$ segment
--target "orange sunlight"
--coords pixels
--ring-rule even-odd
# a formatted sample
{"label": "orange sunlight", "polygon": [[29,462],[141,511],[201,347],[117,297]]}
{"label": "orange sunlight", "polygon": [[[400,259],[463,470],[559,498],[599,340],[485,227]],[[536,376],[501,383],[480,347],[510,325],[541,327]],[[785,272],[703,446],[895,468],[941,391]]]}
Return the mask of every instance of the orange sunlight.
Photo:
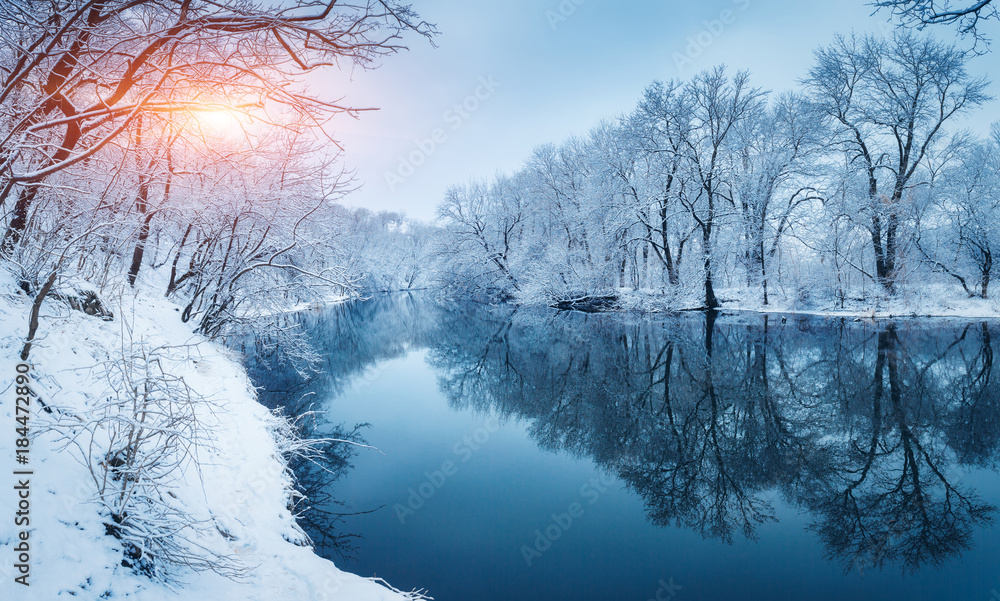
{"label": "orange sunlight", "polygon": [[207,109],[192,112],[196,129],[203,138],[231,140],[246,138],[251,120],[247,114],[239,110],[222,107]]}

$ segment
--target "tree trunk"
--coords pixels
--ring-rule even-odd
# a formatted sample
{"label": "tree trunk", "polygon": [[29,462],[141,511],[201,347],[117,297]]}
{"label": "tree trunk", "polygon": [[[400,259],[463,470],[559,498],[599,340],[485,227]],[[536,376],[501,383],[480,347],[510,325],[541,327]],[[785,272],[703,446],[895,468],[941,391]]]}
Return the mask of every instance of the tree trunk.
{"label": "tree trunk", "polygon": [[679,280],[676,267],[674,263],[668,237],[667,218],[667,209],[666,202],[662,201],[659,212],[660,222],[661,245],[663,250],[663,255],[669,282],[673,287],[679,285]]}
{"label": "tree trunk", "polygon": [[758,258],[761,277],[763,298],[763,303],[765,306],[769,304],[768,291],[768,283],[765,258],[763,244],[763,236],[761,236],[760,241],[759,254]]}
{"label": "tree trunk", "polygon": [[133,253],[131,265],[128,274],[128,279],[130,286],[134,287],[136,279],[141,267],[146,241],[148,238],[150,227],[150,222],[154,213],[147,213],[148,209],[148,198],[149,188],[148,179],[144,177],[140,185],[135,205],[139,215],[145,215],[141,223]]}
{"label": "tree trunk", "polygon": [[44,300],[51,290],[57,278],[58,272],[58,265],[57,269],[52,272],[38,293],[33,301],[30,313],[29,322],[29,330],[23,347],[20,356],[21,361],[27,361],[39,324],[39,315],[41,306]]}
{"label": "tree trunk", "polygon": [[981,290],[981,297],[984,299],[988,299],[988,290],[991,278],[992,264],[992,254],[987,251],[982,267]]}
{"label": "tree trunk", "polygon": [[640,289],[649,288],[651,285],[651,271],[649,253],[649,244],[643,242],[642,247],[642,264],[641,268],[642,274],[640,278]]}
{"label": "tree trunk", "polygon": [[180,283],[177,279],[177,265],[187,239],[193,228],[193,224],[189,223],[179,244],[176,253],[172,262],[171,271],[165,295],[169,297],[179,284]]}
{"label": "tree trunk", "polygon": [[707,309],[712,310],[717,308],[719,304],[714,292],[712,269],[711,246],[711,225],[701,227],[702,231],[704,260],[704,277],[705,299],[705,305]]}
{"label": "tree trunk", "polygon": [[9,226],[4,235],[0,251],[3,255],[9,257],[15,247],[21,239],[27,226],[29,211],[31,205],[38,191],[38,185],[29,185],[21,189],[17,199]]}
{"label": "tree trunk", "polygon": [[899,223],[898,216],[891,214],[883,231],[883,223],[880,215],[876,213],[872,218],[872,224],[871,235],[876,265],[876,277],[879,283],[888,294],[893,295],[896,290],[896,256],[898,251],[897,244],[897,236]]}

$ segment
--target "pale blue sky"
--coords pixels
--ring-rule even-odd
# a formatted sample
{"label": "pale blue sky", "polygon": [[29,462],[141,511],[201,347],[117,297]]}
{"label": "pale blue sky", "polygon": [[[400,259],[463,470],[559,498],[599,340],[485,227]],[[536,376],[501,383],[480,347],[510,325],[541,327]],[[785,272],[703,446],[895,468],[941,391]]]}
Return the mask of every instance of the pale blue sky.
{"label": "pale blue sky", "polygon": [[[643,88],[655,79],[684,78],[720,63],[751,71],[755,85],[776,91],[791,90],[810,67],[814,48],[830,42],[835,33],[891,31],[884,12],[874,16],[864,0],[815,1],[793,0],[706,0],[702,1],[516,0],[475,2],[454,0],[412,0],[415,10],[439,27],[438,49],[417,38],[410,40],[410,51],[386,58],[380,70],[327,75],[313,86],[327,94],[342,95],[352,107],[381,107],[357,120],[339,119],[334,132],[346,147],[346,164],[355,169],[362,187],[345,204],[401,211],[421,219],[433,219],[435,207],[449,185],[517,168],[536,145],[585,133],[600,121],[632,110]],[[973,60],[972,71],[1000,79],[1000,44],[991,53]],[[992,102],[965,124],[978,129],[1000,118],[1000,102]],[[436,138],[432,152],[421,151],[416,141]],[[938,37],[954,38],[952,28],[934,29]],[[986,25],[994,40],[1000,38],[997,22]],[[481,83],[485,80],[500,84],[493,90]],[[467,107],[456,111],[453,105],[465,102]],[[1000,86],[993,84],[992,94],[999,95]]]}

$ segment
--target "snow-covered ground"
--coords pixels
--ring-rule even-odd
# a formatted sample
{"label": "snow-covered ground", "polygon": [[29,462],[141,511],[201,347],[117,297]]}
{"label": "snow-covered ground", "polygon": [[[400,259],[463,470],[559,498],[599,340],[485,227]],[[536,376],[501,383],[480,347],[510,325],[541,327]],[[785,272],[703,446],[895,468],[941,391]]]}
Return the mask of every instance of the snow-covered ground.
{"label": "snow-covered ground", "polygon": [[[59,599],[220,600],[370,601],[416,599],[415,595],[398,593],[383,583],[343,572],[311,551],[288,508],[290,478],[280,452],[280,421],[257,403],[246,373],[235,357],[217,344],[202,339],[181,322],[179,308],[154,295],[127,291],[109,307],[116,314],[112,322],[89,316],[53,298],[46,301],[38,337],[29,360],[35,390],[52,412],[43,411],[37,401],[32,405],[30,461],[30,587],[15,583],[15,551],[19,529],[12,523],[18,501],[14,490],[15,420],[13,380],[27,326],[30,301],[6,272],[0,272],[0,379],[3,402],[0,414],[0,481],[0,598],[47,601]],[[154,355],[168,373],[178,376],[197,394],[196,413],[204,436],[197,451],[200,470],[190,465],[177,474],[167,494],[191,519],[191,526],[181,534],[203,550],[227,558],[233,569],[246,573],[235,580],[213,572],[170,566],[173,585],[162,584],[123,566],[123,545],[107,532],[95,495],[98,489],[90,467],[104,454],[102,433],[86,429],[98,406],[116,395],[106,375],[129,350],[141,347]],[[58,421],[59,429],[44,429]]]}
{"label": "snow-covered ground", "polygon": [[[867,298],[847,299],[842,303],[836,299],[817,296],[793,297],[778,290],[771,293],[768,304],[764,305],[760,296],[745,289],[721,289],[716,292],[721,304],[720,310],[765,313],[784,313],[805,314],[832,317],[856,317],[877,319],[896,317],[954,317],[995,319],[1000,318],[1000,299],[996,296],[986,299],[964,295],[957,287],[938,284],[930,284],[919,287],[903,289],[897,296],[873,295]],[[693,293],[672,295],[653,290],[632,290],[623,288],[616,291],[621,308],[626,311],[655,312],[698,309],[704,306],[703,297]]]}

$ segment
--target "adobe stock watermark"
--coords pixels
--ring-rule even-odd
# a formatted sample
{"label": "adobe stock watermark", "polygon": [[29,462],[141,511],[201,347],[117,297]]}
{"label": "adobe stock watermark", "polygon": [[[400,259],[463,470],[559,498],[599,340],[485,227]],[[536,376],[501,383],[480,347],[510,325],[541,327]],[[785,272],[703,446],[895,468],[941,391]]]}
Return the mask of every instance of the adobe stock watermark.
{"label": "adobe stock watermark", "polygon": [[359,377],[355,378],[350,387],[351,392],[356,393],[362,390],[373,383],[380,378],[385,369],[384,363],[379,363],[367,367]]}
{"label": "adobe stock watermark", "polygon": [[658,583],[660,585],[655,594],[649,601],[669,601],[676,597],[683,587],[675,584],[672,577],[670,577],[668,583],[661,579]]}
{"label": "adobe stock watermark", "polygon": [[578,7],[584,4],[587,0],[561,0],[555,9],[549,9],[545,11],[545,16],[552,31],[556,31],[561,24],[566,22],[577,11]]}
{"label": "adobe stock watermark", "polygon": [[735,23],[739,14],[746,11],[751,6],[751,0],[731,0],[734,9],[728,8],[721,10],[717,18],[702,21],[702,29],[697,33],[686,38],[687,45],[685,46],[684,53],[674,52],[672,57],[679,72],[683,73],[687,68],[695,64],[696,60],[704,54],[705,50],[721,37],[728,27]]}
{"label": "adobe stock watermark", "polygon": [[416,486],[409,488],[406,503],[397,503],[392,507],[401,524],[405,524],[407,519],[425,506],[426,502],[436,494],[450,478],[458,473],[459,465],[468,462],[476,452],[482,448],[500,428],[500,422],[494,417],[489,417],[482,426],[467,434],[453,445],[452,452],[456,456],[456,460],[449,459],[442,462],[438,469],[424,473],[424,480]]}
{"label": "adobe stock watermark", "polygon": [[468,120],[475,113],[480,109],[483,103],[492,97],[501,84],[490,75],[479,77],[478,83],[473,92],[460,101],[454,104],[443,113],[442,120],[447,127],[438,127],[432,130],[427,137],[420,138],[413,141],[413,150],[400,156],[395,170],[384,172],[384,178],[389,189],[392,193],[435,153],[439,147],[447,142],[449,135],[449,128],[453,132],[459,130]]}
{"label": "adobe stock watermark", "polygon": [[[532,545],[521,544],[520,551],[528,567],[532,566],[534,561],[541,557],[547,551],[552,548],[554,542],[558,540],[581,518],[586,514],[584,504],[579,501],[575,501],[568,506],[564,512],[551,514],[549,524],[534,532],[535,537]],[[601,472],[600,477],[595,477],[581,486],[578,495],[583,498],[588,506],[594,505],[615,481]]]}

